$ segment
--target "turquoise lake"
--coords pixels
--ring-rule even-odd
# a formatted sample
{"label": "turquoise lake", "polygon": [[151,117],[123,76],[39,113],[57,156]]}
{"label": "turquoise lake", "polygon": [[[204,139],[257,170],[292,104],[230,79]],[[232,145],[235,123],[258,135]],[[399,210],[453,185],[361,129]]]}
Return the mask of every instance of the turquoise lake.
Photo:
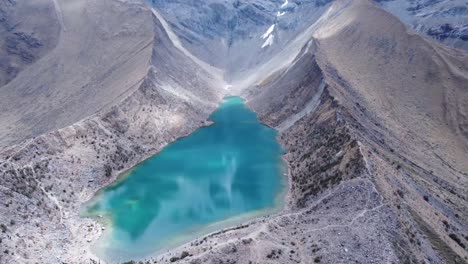
{"label": "turquoise lake", "polygon": [[284,165],[281,158],[283,151],[276,139],[276,131],[260,123],[255,113],[246,107],[240,97],[227,97],[209,119],[215,123],[199,129],[193,133],[170,144],[157,154],[136,166],[124,177],[98,192],[94,198],[86,204],[84,215],[88,217],[102,216],[102,220],[106,223],[106,230],[99,240],[92,248],[99,257],[112,262],[144,258],[200,235],[206,234],[223,225],[229,225],[229,219],[248,218],[265,214],[281,206],[286,187],[284,173]]}

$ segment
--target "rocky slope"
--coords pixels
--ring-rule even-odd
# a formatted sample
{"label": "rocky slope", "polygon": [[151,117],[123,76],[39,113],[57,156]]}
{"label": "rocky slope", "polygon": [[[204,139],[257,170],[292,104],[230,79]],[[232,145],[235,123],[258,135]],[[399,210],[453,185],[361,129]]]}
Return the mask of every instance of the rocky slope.
{"label": "rocky slope", "polygon": [[209,63],[218,67],[225,69],[225,78],[229,83],[239,78],[243,78],[275,54],[281,51],[284,46],[318,18],[327,8],[331,1],[313,1],[297,0],[286,3],[281,0],[271,1],[267,0],[251,1],[185,1],[168,1],[152,0],[153,4],[169,22],[174,30],[180,37],[184,45],[196,55],[204,59]]}
{"label": "rocky slope", "polygon": [[415,34],[395,18],[368,1],[337,1],[321,19],[322,24],[314,26],[309,41],[298,51],[294,62],[243,92],[252,108],[257,111],[266,123],[280,130],[280,140],[288,151],[285,157],[290,167],[288,205],[283,212],[213,234],[154,259],[156,263],[170,261],[185,263],[418,263],[466,263],[467,225],[467,160],[466,113],[468,66],[466,53],[445,48]]}
{"label": "rocky slope", "polygon": [[[182,1],[176,0],[168,1],[152,0],[153,5],[161,12],[181,39],[183,44],[197,56],[218,67],[225,69],[225,79],[229,82],[234,82],[247,76],[256,73],[264,63],[284,50],[286,46],[311,25],[315,23],[328,8],[333,0],[297,0],[285,1],[281,0],[269,1],[261,0],[253,1]],[[400,0],[391,0],[385,1],[375,0],[378,4],[399,18],[410,27],[426,35],[451,46],[467,50],[468,15],[467,0],[445,1],[436,1],[420,0],[416,1]]]}
{"label": "rocky slope", "polygon": [[[52,1],[34,1],[33,17],[20,13],[22,19],[30,18],[27,24],[20,21],[19,25],[37,24],[37,28],[32,28],[35,37],[39,39],[47,39],[47,33],[52,35],[50,41],[54,40],[52,33],[59,30],[57,44],[38,60],[24,69],[6,85],[1,87],[0,106],[0,149],[48,132],[68,126],[122,100],[138,88],[146,73],[151,55],[151,44],[153,40],[153,33],[151,27],[151,13],[145,12],[147,6],[137,1],[88,1],[84,0],[72,1],[58,0]],[[36,58],[45,53],[24,48]],[[18,7],[13,7],[17,12],[21,11],[26,1],[18,1]],[[48,10],[50,14],[35,11],[43,9]],[[43,17],[52,17],[57,19],[49,21]],[[4,1],[1,6],[8,6],[8,1]],[[21,43],[18,48],[26,45]],[[35,19],[37,15],[41,19]]]}
{"label": "rocky slope", "polygon": [[[179,41],[148,7],[139,6],[138,11],[144,16],[151,18],[147,27],[151,27],[151,34],[155,37],[143,48],[150,47],[149,67],[139,85],[124,100],[70,126],[53,131],[4,149],[0,155],[0,174],[1,178],[0,193],[1,200],[0,209],[1,246],[0,263],[85,263],[96,260],[90,250],[90,242],[96,240],[102,231],[100,225],[89,219],[79,218],[80,207],[100,188],[114,180],[117,175],[158,151],[168,143],[191,132],[204,124],[208,116],[215,108],[221,99],[223,83],[219,76],[208,72],[200,62],[191,58],[185,49],[177,45]],[[120,6],[129,5],[126,15],[131,16],[134,10],[131,3],[121,3]],[[112,91],[117,87],[107,87],[104,79],[98,86]],[[140,57],[137,51],[133,56]]]}
{"label": "rocky slope", "polygon": [[[45,134],[4,149],[0,154],[0,246],[0,263],[91,263],[99,261],[92,255],[89,242],[94,242],[102,231],[101,226],[91,220],[78,218],[79,207],[97,190],[114,179],[118,174],[158,151],[165,145],[201,126],[224,94],[240,93],[265,123],[280,130],[279,139],[287,151],[285,158],[289,166],[289,190],[286,206],[281,212],[211,234],[144,262],[216,263],[466,263],[468,239],[467,191],[468,187],[468,56],[466,52],[449,48],[420,35],[378,6],[391,3],[374,3],[366,0],[318,1],[153,1],[157,11],[136,1],[109,1],[93,9],[96,13],[120,10],[123,24],[103,18],[101,27],[124,25],[150,44],[141,46],[145,52],[129,55],[139,66],[131,76],[141,76],[141,80],[124,96],[99,101],[100,108],[85,109],[94,114],[79,121],[70,118],[70,126],[57,130],[48,125]],[[106,92],[122,89],[104,79],[96,84]],[[129,79],[125,64],[117,81]],[[29,67],[10,83],[21,82]],[[275,41],[261,48],[273,33]],[[140,20],[131,20],[137,9]],[[231,86],[225,84],[222,77],[232,81]],[[62,86],[73,91],[74,86]],[[109,32],[120,31],[109,27]]]}
{"label": "rocky slope", "polygon": [[0,4],[0,68],[0,87],[14,79],[22,70],[44,56],[57,45],[60,29],[59,19],[55,13],[54,2],[49,0],[29,1],[15,1],[2,1]]}
{"label": "rocky slope", "polygon": [[450,46],[466,50],[468,50],[468,0],[443,1],[417,0],[418,1],[397,0],[385,1],[378,1],[384,8],[399,18],[405,23],[414,29],[418,31]]}

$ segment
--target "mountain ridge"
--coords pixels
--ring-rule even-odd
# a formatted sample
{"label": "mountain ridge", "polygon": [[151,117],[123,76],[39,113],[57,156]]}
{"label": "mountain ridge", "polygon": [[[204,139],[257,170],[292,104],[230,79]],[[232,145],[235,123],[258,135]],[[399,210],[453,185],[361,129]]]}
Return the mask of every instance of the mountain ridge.
{"label": "mountain ridge", "polygon": [[[467,263],[466,253],[468,168],[467,136],[468,132],[468,56],[465,51],[441,45],[409,28],[395,16],[381,8],[382,4],[366,0],[319,2],[314,16],[282,42],[275,42],[264,50],[265,57],[244,63],[243,70],[228,76],[210,70],[214,65],[200,55],[215,46],[210,44],[198,50],[187,44],[184,29],[175,29],[174,17],[163,16],[173,7],[152,12],[153,6],[144,6],[138,1],[118,1],[126,15],[126,6],[136,4],[145,19],[151,18],[151,38],[141,77],[128,96],[68,126],[47,132],[0,151],[0,198],[0,221],[2,229],[2,244],[9,253],[0,254],[0,263],[19,262],[27,263],[64,261],[72,263],[97,262],[88,244],[99,238],[104,226],[92,220],[79,218],[79,207],[99,189],[142,160],[158,152],[162,147],[202,126],[223,96],[240,93],[264,123],[279,130],[278,139],[286,151],[284,158],[289,168],[288,177],[289,189],[285,208],[280,212],[210,234],[147,260],[152,262],[207,263],[233,262],[246,263],[301,263],[398,262]],[[270,11],[273,17],[280,7],[299,12],[301,7],[316,8],[316,2],[298,1],[274,1]],[[280,34],[266,22],[251,38],[252,52],[262,49],[263,35]],[[260,1],[256,7],[240,2],[248,11],[262,6]],[[47,247],[53,254],[36,254]],[[136,28],[141,21],[128,20]],[[111,27],[117,25],[104,19]]]}

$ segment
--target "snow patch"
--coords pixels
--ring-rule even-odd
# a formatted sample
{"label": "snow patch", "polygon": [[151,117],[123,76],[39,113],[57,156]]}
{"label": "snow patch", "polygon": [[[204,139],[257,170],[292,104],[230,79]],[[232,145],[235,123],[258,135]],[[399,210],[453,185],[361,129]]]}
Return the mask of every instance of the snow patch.
{"label": "snow patch", "polygon": [[286,0],[285,1],[281,6],[280,8],[282,8],[286,7],[289,3],[289,2],[290,1]]}
{"label": "snow patch", "polygon": [[275,24],[274,24],[269,27],[269,28],[261,37],[262,39],[266,39],[261,48],[266,48],[264,47],[271,46],[273,44],[274,40],[274,34],[272,34],[275,28]]}
{"label": "snow patch", "polygon": [[269,29],[263,34],[261,38],[264,39],[269,38],[273,31],[275,27],[274,23],[273,25],[271,25]]}
{"label": "snow patch", "polygon": [[283,14],[284,16],[286,12],[282,12],[278,11],[276,16],[279,17],[283,16]]}
{"label": "snow patch", "polygon": [[270,34],[262,46],[262,48],[264,48],[268,46],[271,46],[273,44],[274,40],[274,35],[272,34]]}

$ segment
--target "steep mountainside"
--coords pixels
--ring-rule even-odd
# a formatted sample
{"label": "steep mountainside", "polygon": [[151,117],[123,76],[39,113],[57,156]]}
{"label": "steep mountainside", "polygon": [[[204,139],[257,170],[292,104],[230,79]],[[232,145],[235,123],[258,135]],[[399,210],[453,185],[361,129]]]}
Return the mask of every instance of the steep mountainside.
{"label": "steep mountainside", "polygon": [[468,58],[466,53],[445,48],[413,33],[394,17],[366,0],[335,2],[311,29],[308,42],[298,37],[305,46],[290,52],[297,55],[291,64],[279,69],[243,92],[252,108],[257,111],[265,122],[279,130],[281,141],[288,151],[285,157],[290,166],[288,208],[283,212],[210,235],[163,256],[157,260],[179,259],[184,250],[194,256],[180,261],[186,263],[250,262],[255,263],[421,263],[466,263],[468,258],[466,253],[468,168],[466,121],[466,112],[468,73]]}
{"label": "steep mountainside", "polygon": [[225,79],[230,82],[244,77],[256,67],[260,65],[277,53],[290,41],[311,24],[316,21],[328,6],[330,1],[314,1],[298,0],[289,2],[280,0],[272,1],[265,0],[255,1],[246,1],[240,0],[232,1],[166,1],[152,0],[153,4],[169,22],[174,30],[180,37],[184,45],[195,54],[215,66],[225,69]]}
{"label": "steep mountainside", "polygon": [[48,24],[59,21],[61,31],[56,48],[43,49],[42,57],[21,70],[11,82],[0,88],[0,149],[0,263],[99,263],[90,248],[104,229],[98,222],[79,217],[80,206],[98,190],[115,179],[121,173],[158,151],[167,144],[203,125],[224,95],[241,94],[264,123],[279,130],[278,140],[285,147],[289,187],[285,208],[280,212],[210,234],[146,261],[159,263],[468,263],[468,54],[462,49],[454,49],[444,44],[464,48],[464,39],[427,33],[445,23],[462,30],[468,16],[458,8],[464,1],[395,1],[345,0],[201,1],[153,0],[151,4],[135,0],[75,1],[61,0],[54,3],[56,15]]}
{"label": "steep mountainside", "polygon": [[[0,56],[0,84],[8,84],[1,87],[0,106],[1,110],[0,148],[17,143],[25,139],[70,125],[122,100],[138,87],[148,67],[152,34],[149,25],[150,17],[142,12],[145,5],[139,1],[125,1],[109,0],[97,2],[80,1],[43,0],[39,1],[5,1],[0,6],[2,27],[1,32],[4,49]],[[163,1],[153,0],[152,4],[168,22],[175,34],[179,36],[182,45],[195,55],[210,64],[223,70],[225,79],[234,84],[252,75],[268,75],[274,66],[288,61],[284,59],[272,62],[268,69],[264,69],[267,61],[281,53],[289,53],[284,48],[315,23],[320,23],[319,18],[328,8],[332,1],[307,1],[303,0],[285,1]],[[466,49],[465,36],[468,17],[465,0],[428,2],[421,1],[409,2],[394,0],[379,3],[417,30],[428,34],[450,45]],[[82,36],[95,36],[92,41]],[[14,78],[24,70],[21,77]],[[249,85],[250,81],[241,86]]]}
{"label": "steep mountainside", "polygon": [[384,8],[398,17],[412,28],[448,45],[462,49],[468,50],[468,0],[441,1],[421,0],[414,1],[402,0],[392,0],[388,1],[378,1]]}
{"label": "steep mountainside", "polygon": [[[49,132],[4,149],[0,155],[0,241],[2,248],[0,263],[92,263],[96,257],[92,254],[89,242],[96,240],[103,230],[97,222],[80,217],[80,208],[97,190],[115,180],[117,176],[157,152],[168,143],[188,134],[199,127],[205,125],[205,121],[221,100],[225,85],[220,76],[220,71],[207,66],[180,46],[180,41],[149,7],[141,5],[134,7],[133,3],[108,1],[121,11],[123,18],[133,16],[136,9],[143,18],[150,18],[145,27],[150,28],[152,39],[133,54],[149,49],[150,53],[148,60],[140,61],[147,69],[136,87],[128,91],[129,95],[122,100],[70,126]],[[98,86],[105,91],[117,93],[120,86],[106,86],[105,80]],[[93,12],[104,14],[109,6],[99,5]],[[128,78],[127,72],[112,68],[123,75],[118,78]],[[139,27],[137,19],[135,24],[125,25],[129,29]],[[109,26],[104,19],[101,27],[116,26],[113,21]],[[94,25],[88,25],[92,28],[80,28],[84,31],[95,30]],[[124,33],[124,40],[134,34]],[[117,73],[109,72],[110,76]]]}
{"label": "steep mountainside", "polygon": [[59,19],[55,11],[54,2],[50,0],[40,0],[36,1],[1,1],[0,7],[0,87],[14,79],[26,66],[30,65],[42,57],[57,45],[60,29]]}
{"label": "steep mountainside", "polygon": [[[112,0],[96,1],[79,0],[75,1],[57,0],[54,7],[46,1],[34,1],[38,6],[33,11],[45,9],[54,11],[60,24],[60,31],[57,45],[42,58],[22,71],[6,85],[0,87],[0,123],[0,148],[14,144],[35,136],[70,125],[94,113],[123,99],[137,89],[145,75],[149,64],[153,34],[151,27],[151,14],[144,13],[145,5],[136,1],[116,1]],[[45,21],[39,27],[43,30],[56,27],[55,21]],[[31,50],[32,56],[38,56],[42,53]],[[39,37],[43,38],[40,30],[33,30]],[[39,17],[52,15],[37,13]],[[1,6],[8,5],[5,0]],[[29,16],[24,14],[23,19]]]}

